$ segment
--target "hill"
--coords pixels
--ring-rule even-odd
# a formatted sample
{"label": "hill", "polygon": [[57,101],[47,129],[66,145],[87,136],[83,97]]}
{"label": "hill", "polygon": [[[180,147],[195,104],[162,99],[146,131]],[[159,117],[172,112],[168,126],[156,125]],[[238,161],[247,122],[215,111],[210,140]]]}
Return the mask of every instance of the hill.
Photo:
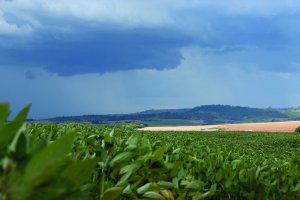
{"label": "hill", "polygon": [[300,120],[300,107],[296,107],[298,108],[292,108],[282,109],[278,109],[278,111],[289,116],[289,118],[291,118],[295,120]]}
{"label": "hill", "polygon": [[130,122],[135,121],[143,123],[146,125],[154,126],[167,125],[192,125],[209,124],[232,123],[250,122],[267,121],[284,121],[292,119],[290,115],[282,111],[282,110],[253,108],[236,106],[222,105],[203,105],[205,106],[200,106],[189,109],[169,109],[149,110],[137,113],[127,114],[103,115],[85,115],[81,116],[59,117],[48,119],[45,121],[60,122],[81,122],[100,123],[123,122]]}

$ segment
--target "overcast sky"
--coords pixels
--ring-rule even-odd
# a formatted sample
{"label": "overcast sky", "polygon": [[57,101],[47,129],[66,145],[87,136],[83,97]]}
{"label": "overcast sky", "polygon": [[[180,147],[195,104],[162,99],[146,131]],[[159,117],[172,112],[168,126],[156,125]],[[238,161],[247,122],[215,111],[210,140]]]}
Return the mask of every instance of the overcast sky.
{"label": "overcast sky", "polygon": [[287,107],[300,105],[300,1],[296,0],[223,0],[50,0],[0,0],[0,101],[10,101],[14,112],[29,103],[33,104],[30,117],[37,118],[89,114],[125,113],[140,111],[153,108],[186,108],[206,104],[224,104],[257,107]]}

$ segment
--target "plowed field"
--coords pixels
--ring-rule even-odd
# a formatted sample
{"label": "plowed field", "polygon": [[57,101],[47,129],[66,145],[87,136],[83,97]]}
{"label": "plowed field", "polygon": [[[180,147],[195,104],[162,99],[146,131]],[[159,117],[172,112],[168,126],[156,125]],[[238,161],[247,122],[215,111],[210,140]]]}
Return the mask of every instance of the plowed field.
{"label": "plowed field", "polygon": [[252,123],[230,124],[213,125],[193,126],[185,126],[163,127],[146,127],[138,130],[160,131],[203,131],[214,130],[219,129],[217,130],[232,131],[246,131],[267,132],[294,132],[295,129],[299,126],[300,126],[300,121],[289,121],[285,122],[278,122],[256,123]]}

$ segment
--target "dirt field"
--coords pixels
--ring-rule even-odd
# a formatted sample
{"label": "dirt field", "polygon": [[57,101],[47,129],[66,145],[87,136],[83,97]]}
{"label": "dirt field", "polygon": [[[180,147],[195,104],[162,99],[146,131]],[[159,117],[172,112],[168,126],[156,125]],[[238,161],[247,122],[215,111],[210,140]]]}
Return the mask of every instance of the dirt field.
{"label": "dirt field", "polygon": [[300,126],[300,121],[290,121],[286,122],[279,122],[257,123],[253,123],[231,124],[214,125],[194,126],[187,126],[165,127],[146,127],[138,130],[160,131],[201,131],[199,130],[205,131],[219,129],[227,131],[248,131],[269,132],[294,132],[295,129],[299,126]]}

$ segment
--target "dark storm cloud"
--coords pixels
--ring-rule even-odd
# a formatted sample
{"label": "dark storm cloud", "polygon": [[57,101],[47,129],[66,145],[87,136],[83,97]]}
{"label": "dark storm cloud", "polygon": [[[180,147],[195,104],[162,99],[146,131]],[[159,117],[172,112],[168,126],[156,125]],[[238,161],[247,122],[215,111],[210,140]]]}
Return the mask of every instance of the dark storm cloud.
{"label": "dark storm cloud", "polygon": [[[228,59],[237,60],[253,64],[267,71],[279,71],[286,72],[297,71],[300,60],[298,48],[300,44],[296,33],[300,33],[297,23],[294,19],[300,16],[298,13],[288,14],[278,14],[274,16],[267,16],[231,13],[210,7],[199,7],[179,10],[169,13],[174,22],[164,26],[160,24],[153,26],[144,26],[141,22],[133,26],[124,24],[124,27],[118,23],[110,21],[103,22],[81,19],[77,17],[57,15],[47,15],[36,10],[30,14],[35,20],[27,21],[15,13],[9,13],[2,16],[6,23],[7,31],[23,31],[19,27],[31,27],[32,31],[30,35],[21,36],[7,35],[0,35],[0,64],[5,65],[32,66],[41,67],[52,73],[64,76],[89,73],[100,73],[138,69],[154,69],[158,70],[176,68],[183,58],[181,54],[182,48],[192,45],[210,49],[210,53],[218,55],[223,54],[228,55]],[[230,57],[232,52],[247,52],[241,58]],[[260,54],[248,48],[266,50],[268,54]],[[10,25],[15,23],[16,27]]]}
{"label": "dark storm cloud", "polygon": [[1,60],[3,65],[6,62],[18,64],[23,63],[24,65],[29,64],[46,68],[49,72],[58,74],[64,76],[87,73],[102,73],[123,70],[152,68],[159,70],[169,68],[174,68],[180,64],[182,57],[180,51],[181,47],[189,43],[190,39],[179,33],[171,29],[135,29],[131,30],[98,30],[78,31],[77,33],[65,36],[57,35],[46,33],[42,34],[41,38],[35,37],[29,43],[21,44],[15,48],[10,48],[5,50],[5,59]]}

